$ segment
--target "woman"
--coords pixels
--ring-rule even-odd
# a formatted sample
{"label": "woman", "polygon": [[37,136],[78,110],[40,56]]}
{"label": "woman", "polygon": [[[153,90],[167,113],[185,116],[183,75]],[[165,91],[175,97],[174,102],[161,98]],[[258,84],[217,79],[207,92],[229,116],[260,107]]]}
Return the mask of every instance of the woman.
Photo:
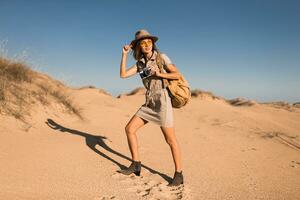
{"label": "woman", "polygon": [[[145,30],[140,30],[135,33],[135,38],[130,45],[124,45],[120,67],[120,78],[126,78],[135,74],[139,73],[142,79],[144,85],[147,90],[146,95],[146,101],[135,114],[128,123],[125,129],[132,158],[132,163],[128,168],[120,171],[122,173],[128,175],[133,173],[139,176],[141,169],[141,163],[138,152],[138,147],[136,131],[150,121],[160,126],[166,141],[170,146],[175,166],[175,171],[174,176],[171,182],[167,186],[177,186],[183,183],[183,179],[181,157],[181,152],[174,133],[173,117],[173,113],[170,96],[162,79],[178,79],[180,75],[175,66],[165,54],[160,54],[154,43],[159,39],[155,36],[153,36]],[[132,48],[133,52],[133,57],[137,60],[136,64],[126,70],[126,61],[128,53]],[[159,61],[162,63],[163,68],[159,68]]]}

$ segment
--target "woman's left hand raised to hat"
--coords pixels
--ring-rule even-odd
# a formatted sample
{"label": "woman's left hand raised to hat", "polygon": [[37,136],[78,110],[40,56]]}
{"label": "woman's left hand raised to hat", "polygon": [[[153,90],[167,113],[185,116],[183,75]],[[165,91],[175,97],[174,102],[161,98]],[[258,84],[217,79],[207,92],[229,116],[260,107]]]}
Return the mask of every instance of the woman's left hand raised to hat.
{"label": "woman's left hand raised to hat", "polygon": [[131,45],[125,45],[123,48],[123,54],[127,54],[131,49]]}

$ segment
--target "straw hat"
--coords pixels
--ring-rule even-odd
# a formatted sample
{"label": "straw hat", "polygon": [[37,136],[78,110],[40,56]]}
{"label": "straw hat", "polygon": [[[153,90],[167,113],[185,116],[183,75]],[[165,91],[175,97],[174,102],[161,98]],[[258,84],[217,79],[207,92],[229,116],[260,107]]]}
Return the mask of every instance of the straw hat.
{"label": "straw hat", "polygon": [[135,46],[139,40],[147,38],[150,38],[154,41],[152,42],[156,42],[158,39],[158,37],[154,36],[151,35],[147,30],[143,29],[140,30],[135,33],[135,38],[131,43],[132,47],[134,48]]}

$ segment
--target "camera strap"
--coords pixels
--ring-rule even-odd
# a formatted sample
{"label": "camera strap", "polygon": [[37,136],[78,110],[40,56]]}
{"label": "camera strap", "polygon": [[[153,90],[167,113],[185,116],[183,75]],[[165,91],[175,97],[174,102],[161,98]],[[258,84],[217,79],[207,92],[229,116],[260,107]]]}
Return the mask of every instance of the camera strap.
{"label": "camera strap", "polygon": [[[161,56],[159,52],[157,53],[156,62],[159,68],[161,74],[162,73],[166,73],[166,71],[164,69],[164,64],[161,57]],[[162,80],[163,88],[167,88],[169,84],[168,80],[164,78],[162,78]]]}

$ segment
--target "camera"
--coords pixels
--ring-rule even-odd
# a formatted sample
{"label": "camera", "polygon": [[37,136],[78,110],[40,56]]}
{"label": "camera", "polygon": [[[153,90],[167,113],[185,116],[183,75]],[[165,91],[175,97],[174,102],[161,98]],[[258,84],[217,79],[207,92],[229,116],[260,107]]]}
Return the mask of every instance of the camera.
{"label": "camera", "polygon": [[145,68],[139,72],[140,75],[142,79],[146,78],[152,75],[151,70],[149,67],[147,67]]}

